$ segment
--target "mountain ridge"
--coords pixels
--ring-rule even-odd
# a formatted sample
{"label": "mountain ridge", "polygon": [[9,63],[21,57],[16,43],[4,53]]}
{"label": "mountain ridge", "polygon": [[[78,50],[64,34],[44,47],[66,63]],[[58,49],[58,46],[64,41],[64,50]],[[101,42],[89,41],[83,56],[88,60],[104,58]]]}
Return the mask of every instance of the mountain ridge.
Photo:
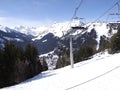
{"label": "mountain ridge", "polygon": [[[94,42],[95,46],[96,45],[97,50],[98,49],[100,44],[100,40],[102,36],[105,36],[105,38],[110,38],[113,34],[117,32],[117,29],[114,29],[119,26],[115,23],[117,23],[119,22],[115,22],[111,24],[110,24],[111,22],[93,22],[86,24],[85,24],[82,26],[89,27],[84,31],[83,29],[83,33],[81,30],[74,30],[70,28],[73,26],[79,26],[81,25],[80,21],[72,21],[74,22],[69,23],[71,22],[56,23],[46,26],[42,26],[38,28],[32,27],[26,27],[22,26],[16,27],[9,28],[11,27],[7,27],[0,25],[0,32],[1,30],[0,39],[0,46],[3,47],[3,42],[6,41],[12,40],[16,42],[17,43],[21,43],[23,45],[27,45],[25,44],[30,43],[34,45],[38,48],[39,53],[42,54],[50,52],[54,50],[59,46],[59,42],[67,47],[69,47],[69,41],[70,35],[73,35],[73,43],[75,42],[79,47],[75,47],[75,48],[79,48],[82,45],[86,45],[91,43],[89,42]],[[109,30],[112,29],[112,33],[110,35]],[[52,47],[49,47],[50,46]]]}

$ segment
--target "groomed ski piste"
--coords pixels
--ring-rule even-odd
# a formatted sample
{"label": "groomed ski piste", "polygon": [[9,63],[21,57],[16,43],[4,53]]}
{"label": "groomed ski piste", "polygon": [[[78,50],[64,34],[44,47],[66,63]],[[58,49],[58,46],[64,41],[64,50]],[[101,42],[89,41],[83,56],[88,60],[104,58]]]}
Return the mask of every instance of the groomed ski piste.
{"label": "groomed ski piste", "polygon": [[9,87],[3,88],[0,90],[120,90],[120,53],[112,55],[106,52],[102,54],[99,53],[93,56],[93,58],[86,61],[80,62],[76,64],[74,64],[74,68],[72,68],[69,66],[64,67],[64,68],[42,72],[42,73],[32,78],[17,85]]}

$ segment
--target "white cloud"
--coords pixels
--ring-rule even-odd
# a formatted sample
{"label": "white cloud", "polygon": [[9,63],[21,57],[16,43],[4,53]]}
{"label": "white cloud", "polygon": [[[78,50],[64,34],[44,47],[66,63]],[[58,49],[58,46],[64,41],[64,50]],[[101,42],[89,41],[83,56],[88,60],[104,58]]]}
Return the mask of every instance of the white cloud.
{"label": "white cloud", "polygon": [[49,19],[47,19],[40,21],[27,20],[21,19],[10,17],[0,17],[0,25],[9,26],[13,26],[20,25],[27,26],[38,27],[42,25],[46,25],[52,23],[53,21]]}

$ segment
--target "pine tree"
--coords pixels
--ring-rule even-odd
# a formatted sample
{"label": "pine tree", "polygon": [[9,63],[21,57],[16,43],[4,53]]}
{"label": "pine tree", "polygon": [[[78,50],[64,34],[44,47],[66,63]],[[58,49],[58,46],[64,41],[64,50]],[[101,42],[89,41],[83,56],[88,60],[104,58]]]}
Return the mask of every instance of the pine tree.
{"label": "pine tree", "polygon": [[[42,67],[39,60],[38,53],[37,49],[32,45],[30,44],[28,44],[25,49],[25,54],[26,60],[27,60],[29,64],[28,63],[27,73],[27,77],[29,77],[29,78],[33,76],[37,73],[39,72],[39,74],[42,70]],[[38,64],[41,66],[36,65]]]}
{"label": "pine tree", "polygon": [[4,62],[3,51],[4,50],[0,49],[0,87],[3,87],[4,85],[4,73],[3,75],[4,71]]}
{"label": "pine tree", "polygon": [[16,57],[21,60],[24,60],[25,62],[25,54],[23,48],[21,46],[17,46],[16,49]]}
{"label": "pine tree", "polygon": [[111,53],[113,53],[120,52],[120,28],[119,28],[117,33],[112,36],[111,39],[111,47],[110,45],[111,49]]}
{"label": "pine tree", "polygon": [[48,66],[45,60],[45,58],[43,58],[42,67],[43,72],[44,71],[48,70]]}
{"label": "pine tree", "polygon": [[110,47],[110,43],[109,39],[106,38],[106,37],[102,39],[102,36],[100,40],[99,50],[97,51],[105,51],[105,49],[109,49]]}
{"label": "pine tree", "polygon": [[69,49],[64,49],[62,55],[60,55],[56,65],[56,68],[60,68],[65,66],[70,65],[70,60],[69,56],[70,58],[70,53]]}
{"label": "pine tree", "polygon": [[91,47],[83,46],[81,47],[80,47],[79,51],[77,53],[74,58],[75,58],[75,63],[78,62],[82,61],[87,59],[94,54],[94,51]]}
{"label": "pine tree", "polygon": [[42,71],[42,67],[40,61],[38,57],[38,53],[36,48],[34,46],[30,45],[27,46],[25,52],[22,47],[18,46],[15,46],[14,42],[12,41],[8,42],[5,42],[5,47],[2,49],[0,49],[0,87],[3,87],[13,85],[17,83],[21,83],[20,82],[34,76],[35,75],[41,72]]}
{"label": "pine tree", "polygon": [[14,83],[13,81],[14,79],[13,80],[14,76],[14,68],[16,57],[16,48],[13,41],[9,41],[11,42],[6,42],[5,45],[4,52],[5,66],[6,70],[5,68],[5,79],[8,79],[6,81],[6,85],[8,82],[8,85],[10,85]]}

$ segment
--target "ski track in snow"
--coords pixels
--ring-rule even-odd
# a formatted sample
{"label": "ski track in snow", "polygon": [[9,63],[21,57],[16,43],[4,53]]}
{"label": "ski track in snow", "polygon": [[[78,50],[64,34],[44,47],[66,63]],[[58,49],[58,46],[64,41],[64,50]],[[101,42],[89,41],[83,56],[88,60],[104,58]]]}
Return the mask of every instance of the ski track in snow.
{"label": "ski track in snow", "polygon": [[69,90],[75,88],[79,86],[87,83],[99,78],[107,74],[108,74],[117,69],[120,69],[120,65],[116,67],[102,74],[91,79],[86,81],[74,86],[67,89],[65,90]]}

